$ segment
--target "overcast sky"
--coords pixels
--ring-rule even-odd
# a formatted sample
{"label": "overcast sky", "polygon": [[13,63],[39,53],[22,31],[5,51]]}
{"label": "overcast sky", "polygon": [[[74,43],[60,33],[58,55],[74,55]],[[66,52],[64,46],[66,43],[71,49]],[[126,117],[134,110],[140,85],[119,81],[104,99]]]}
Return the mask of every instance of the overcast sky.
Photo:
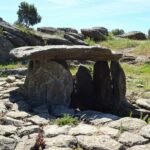
{"label": "overcast sky", "polygon": [[[63,27],[73,27],[78,29],[87,27],[98,26],[104,26],[110,30],[116,28],[121,28],[128,32],[133,30],[147,32],[150,27],[150,0],[26,0],[26,2],[33,4],[37,7],[39,13],[42,17],[42,22],[34,27],[40,26]],[[17,19],[17,15],[18,5],[24,0],[1,0],[0,5],[0,17],[9,22],[14,23]]]}

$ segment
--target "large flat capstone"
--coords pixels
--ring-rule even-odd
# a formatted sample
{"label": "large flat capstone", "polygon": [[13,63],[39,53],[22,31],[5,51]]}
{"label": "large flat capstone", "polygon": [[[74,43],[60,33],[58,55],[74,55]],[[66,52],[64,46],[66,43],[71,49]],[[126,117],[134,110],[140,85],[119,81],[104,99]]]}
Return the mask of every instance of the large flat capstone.
{"label": "large flat capstone", "polygon": [[76,45],[72,46],[60,45],[55,45],[51,46],[28,46],[16,48],[12,50],[11,49],[10,55],[18,59],[29,58],[34,59],[32,58],[44,59],[48,58],[50,60],[90,60],[94,61],[103,60],[117,60],[122,57],[122,54],[117,54],[106,48],[98,46],[82,46]]}

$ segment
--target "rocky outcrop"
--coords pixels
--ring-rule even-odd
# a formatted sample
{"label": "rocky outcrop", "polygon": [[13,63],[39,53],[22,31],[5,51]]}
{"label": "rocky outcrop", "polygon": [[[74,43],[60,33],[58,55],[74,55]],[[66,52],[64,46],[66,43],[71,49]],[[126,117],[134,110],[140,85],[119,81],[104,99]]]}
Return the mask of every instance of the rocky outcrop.
{"label": "rocky outcrop", "polygon": [[120,36],[118,37],[131,39],[138,40],[146,40],[146,35],[144,33],[137,31],[131,31],[133,32],[129,32],[122,35],[118,35]]}
{"label": "rocky outcrop", "polygon": [[64,45],[58,46],[54,45],[56,46],[44,46],[22,47],[14,49],[10,52],[10,55],[18,59],[33,58],[45,59],[54,60],[91,60],[95,61],[100,60],[119,60],[117,59],[121,58],[122,54],[118,54],[113,52],[110,51],[112,50],[103,47],[97,46],[68,46]]}
{"label": "rocky outcrop", "polygon": [[94,28],[85,29],[81,29],[81,33],[86,37],[88,37],[94,40],[95,41],[100,41],[105,40],[105,36],[108,35],[108,30],[106,28],[102,27],[92,27]]}
{"label": "rocky outcrop", "polygon": [[[61,32],[61,31],[56,28],[52,27],[41,27],[37,28],[37,30],[38,31],[49,34],[56,34]],[[62,32],[62,33],[63,33],[64,32]]]}
{"label": "rocky outcrop", "polygon": [[0,63],[6,63],[7,61],[7,64],[10,60],[9,52],[12,48],[17,47],[29,45],[32,46],[39,45],[43,45],[44,43],[44,42],[41,37],[38,36],[33,34],[32,35],[21,31],[16,27],[12,25],[11,25],[3,20],[2,18],[0,21],[0,29],[1,27],[0,36]]}
{"label": "rocky outcrop", "polygon": [[87,45],[85,42],[77,38],[76,39],[77,35],[76,37],[72,34],[73,35],[69,34],[66,34],[63,36],[74,44],[77,45]]}
{"label": "rocky outcrop", "polygon": [[75,29],[71,28],[57,28],[58,30],[63,31],[66,33],[66,32],[77,33],[79,32]]}

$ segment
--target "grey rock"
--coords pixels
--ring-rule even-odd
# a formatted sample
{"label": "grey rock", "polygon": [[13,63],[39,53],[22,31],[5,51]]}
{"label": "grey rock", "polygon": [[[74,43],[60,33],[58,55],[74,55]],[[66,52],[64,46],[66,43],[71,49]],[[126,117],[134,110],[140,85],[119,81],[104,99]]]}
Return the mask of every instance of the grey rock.
{"label": "grey rock", "polygon": [[128,146],[139,145],[144,144],[148,142],[148,139],[146,139],[139,135],[133,133],[125,132],[121,134],[119,138],[119,142],[120,142],[125,145]]}
{"label": "grey rock", "polygon": [[31,115],[27,113],[22,111],[11,111],[7,113],[6,116],[16,119],[22,119],[30,116]]}
{"label": "grey rock", "polygon": [[79,135],[92,135],[98,133],[98,131],[97,127],[91,125],[83,124],[79,124],[79,125],[70,129],[69,132],[70,135],[76,135],[74,136]]}
{"label": "grey rock", "polygon": [[70,130],[71,126],[66,125],[61,127],[60,127],[57,125],[49,125],[44,127],[45,136],[49,138],[52,137],[57,136],[63,134],[63,135],[67,135],[69,130]]}
{"label": "grey rock", "polygon": [[48,36],[44,36],[42,37],[45,42],[46,40],[46,44],[49,45],[73,45],[72,42],[71,42],[68,40],[62,37],[57,36],[47,35]]}
{"label": "grey rock", "polygon": [[31,125],[31,126],[24,127],[19,130],[18,133],[19,136],[22,137],[26,135],[33,134],[34,133],[38,133],[39,131],[39,126],[35,125]]}
{"label": "grey rock", "polygon": [[142,107],[143,108],[150,110],[150,99],[138,99],[136,102],[136,104]]}
{"label": "grey rock", "polygon": [[36,125],[44,125],[48,124],[49,120],[45,120],[47,119],[41,117],[37,115],[35,115],[26,119],[28,120],[26,121],[29,121]]}
{"label": "grey rock", "polygon": [[77,39],[84,40],[84,36],[83,35],[78,33],[79,34],[70,32],[68,33],[67,34],[72,36],[76,38]]}
{"label": "grey rock", "polygon": [[0,149],[3,150],[14,150],[16,143],[16,141],[14,139],[3,136],[0,135]]}
{"label": "grey rock", "polygon": [[[58,28],[50,27],[39,27],[41,28],[37,28],[37,32],[38,31],[48,34],[55,34],[60,33],[60,30],[56,29]],[[62,31],[62,33],[63,33],[63,32]]]}
{"label": "grey rock", "polygon": [[71,103],[71,107],[75,108],[79,108],[80,110],[95,109],[93,108],[94,102],[93,104],[94,94],[94,89],[92,77],[90,73],[90,71],[87,67],[80,65],[74,78],[74,90],[72,94]]}
{"label": "grey rock", "polygon": [[0,70],[0,74],[3,75],[3,74],[6,75],[4,74],[11,75],[21,75],[25,76],[27,72],[27,68],[18,68],[16,69],[2,69]]}
{"label": "grey rock", "polygon": [[38,56],[40,59],[47,58],[48,58],[48,60],[56,59],[61,60],[68,60],[66,59],[73,60],[79,59],[82,60],[94,60],[92,61],[101,60],[117,60],[122,57],[122,54],[118,54],[110,51],[109,49],[98,46],[79,46],[74,45],[76,46],[56,45],[52,46],[39,46],[33,47],[35,46],[29,47],[30,46],[22,47],[11,50],[10,54],[11,56],[19,59],[24,58],[29,58],[30,56],[34,56],[37,60]]}
{"label": "grey rock", "polygon": [[150,148],[150,144],[145,144],[147,145],[137,145],[127,149],[128,150],[149,150]]}
{"label": "grey rock", "polygon": [[119,108],[118,104],[121,100],[122,101],[126,100],[126,77],[124,72],[123,69],[119,63],[119,62],[112,61],[111,64],[111,68],[110,66],[112,78],[113,90],[113,97],[114,101],[113,102],[115,106],[116,104],[116,110],[118,106]]}
{"label": "grey rock", "polygon": [[66,32],[77,33],[79,32],[75,29],[71,28],[67,28],[63,27],[64,28],[58,28],[56,29]]}
{"label": "grey rock", "polygon": [[144,126],[146,125],[146,122],[140,119],[127,117],[124,117],[124,118],[114,121],[111,122],[107,125],[110,127],[118,129],[122,126],[123,129],[124,127],[124,129],[129,131],[132,130],[130,131],[135,130],[139,130]]}
{"label": "grey rock", "polygon": [[78,143],[81,147],[82,148],[86,150],[124,150],[124,149],[123,145],[116,141],[112,139],[108,136],[104,135],[96,136],[84,136],[80,135],[82,136],[77,136]]}
{"label": "grey rock", "polygon": [[90,121],[91,124],[98,126],[100,126],[106,123],[108,123],[112,121],[112,119],[108,118],[102,118],[100,119],[95,119]]}
{"label": "grey rock", "polygon": [[78,39],[71,35],[67,34],[65,34],[64,37],[65,38],[71,42],[75,45],[87,45],[85,42],[79,39]]}
{"label": "grey rock", "polygon": [[25,111],[26,112],[31,110],[31,106],[25,101],[24,100],[20,100],[18,101],[14,104],[13,109],[16,110]]}
{"label": "grey rock", "polygon": [[9,54],[10,50],[14,48],[14,45],[5,37],[7,36],[1,35],[0,36],[0,63],[4,63],[10,61],[10,57]]}
{"label": "grey rock", "polygon": [[89,29],[81,29],[81,33],[86,37],[88,37],[94,40],[95,41],[100,41],[105,40],[105,37],[103,33],[99,31],[101,30],[97,29],[99,30],[91,28]]}
{"label": "grey rock", "polygon": [[[29,99],[26,100],[33,106],[37,106],[47,104],[48,109],[51,109],[51,106],[60,105],[69,106],[70,102],[70,98],[73,88],[72,76],[70,72],[64,68],[61,64],[58,63],[53,61],[45,62],[45,60],[36,60],[35,59],[34,64],[32,60],[29,65],[29,69],[28,74],[25,81],[24,90],[24,95],[26,95]],[[54,110],[51,111],[54,112]]]}
{"label": "grey rock", "polygon": [[108,127],[100,127],[99,132],[101,134],[108,135],[113,138],[115,138],[119,137],[119,135],[120,131],[116,129]]}
{"label": "grey rock", "polygon": [[15,119],[8,117],[4,117],[0,118],[0,124],[5,125],[12,125],[18,127],[19,127],[23,126],[23,122],[24,121]]}
{"label": "grey rock", "polygon": [[8,83],[12,83],[15,82],[16,79],[15,76],[8,76],[6,80]]}
{"label": "grey rock", "polygon": [[46,138],[44,139],[46,144],[46,149],[51,147],[55,147],[53,146],[58,147],[69,147],[74,148],[76,146],[77,142],[76,138],[72,136],[68,135],[58,135],[58,136],[50,138]]}
{"label": "grey rock", "polygon": [[9,136],[12,134],[15,134],[17,129],[15,126],[11,125],[0,125],[0,135]]}
{"label": "grey rock", "polygon": [[140,133],[140,135],[144,136],[146,138],[150,139],[150,125],[145,125],[147,126],[142,127],[139,133]]}
{"label": "grey rock", "polygon": [[60,147],[51,147],[45,150],[74,150],[72,148],[68,148]]}
{"label": "grey rock", "polygon": [[76,112],[76,116],[80,117],[81,119],[90,120],[88,121],[92,120],[106,118],[110,119],[115,120],[119,119],[119,117],[111,114],[107,114],[96,111],[86,110],[88,111],[81,111],[77,113]]}
{"label": "grey rock", "polygon": [[94,66],[93,81],[95,91],[95,95],[96,99],[94,101],[94,106],[97,111],[110,112],[112,111],[112,106],[114,106],[112,98],[112,88],[111,81],[110,70],[108,64],[108,62],[106,61],[97,61]]}
{"label": "grey rock", "polygon": [[119,35],[119,37],[123,38],[127,38],[137,40],[146,40],[146,35],[143,33],[139,31],[131,31],[133,32],[129,32],[122,35]]}

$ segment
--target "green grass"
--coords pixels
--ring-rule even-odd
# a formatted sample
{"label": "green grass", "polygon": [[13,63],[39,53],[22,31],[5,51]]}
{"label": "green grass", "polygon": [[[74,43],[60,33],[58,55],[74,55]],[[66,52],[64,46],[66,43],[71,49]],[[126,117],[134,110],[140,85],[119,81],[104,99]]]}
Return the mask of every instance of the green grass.
{"label": "green grass", "polygon": [[[150,90],[150,64],[133,64],[135,65],[131,64],[123,63],[121,65],[123,68],[127,78],[127,91],[141,92],[145,90]],[[70,70],[73,75],[75,75],[77,71],[78,67],[71,67]],[[91,65],[88,66],[87,64],[87,68],[93,68],[92,67]],[[91,74],[93,77],[93,70],[91,69]],[[139,84],[143,86],[142,87],[138,87]]]}
{"label": "green grass", "polygon": [[140,44],[139,41],[127,39],[115,38],[108,40],[98,43],[101,45],[105,47],[109,48],[113,50],[118,50],[122,49],[135,47],[139,45]]}
{"label": "green grass", "polygon": [[22,32],[29,35],[35,35],[35,31],[33,29],[25,27],[25,26],[20,24],[16,24],[16,27]]}
{"label": "green grass", "polygon": [[14,69],[19,68],[26,67],[26,65],[24,65],[20,62],[12,62],[12,63],[4,65],[2,64],[0,64],[0,69]]}
{"label": "green grass", "polygon": [[[123,63],[122,66],[125,72],[128,79],[131,79],[128,81],[127,79],[127,90],[135,91],[144,90],[150,90],[150,64],[129,64]],[[140,84],[144,86],[142,88],[138,88],[137,85]]]}
{"label": "green grass", "polygon": [[150,56],[150,40],[134,40],[121,38],[117,38],[110,34],[110,35],[106,37],[106,41],[96,42],[92,40],[89,38],[86,39],[85,42],[90,45],[92,46],[93,45],[100,45],[104,47],[106,47],[112,50],[117,51],[124,49],[133,48],[134,48],[132,53],[136,55],[141,55]]}
{"label": "green grass", "polygon": [[56,124],[60,126],[69,125],[73,126],[78,124],[78,119],[70,115],[66,114],[63,114],[65,115],[61,118],[58,118],[54,120],[50,121],[50,124]]}

